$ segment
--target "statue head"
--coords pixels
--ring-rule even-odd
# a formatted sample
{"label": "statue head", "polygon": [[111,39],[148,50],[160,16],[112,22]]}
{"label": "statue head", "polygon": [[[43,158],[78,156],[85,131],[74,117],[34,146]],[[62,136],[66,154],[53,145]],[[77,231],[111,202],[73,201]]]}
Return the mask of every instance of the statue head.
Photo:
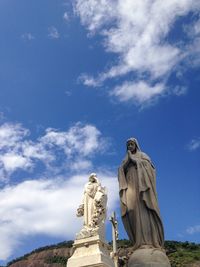
{"label": "statue head", "polygon": [[126,143],[127,149],[128,150],[132,152],[130,153],[134,153],[138,150],[140,150],[140,149],[137,139],[136,139],[132,137],[133,138],[129,138]]}
{"label": "statue head", "polygon": [[89,177],[89,181],[94,183],[97,182],[98,184],[98,181],[96,173],[91,173]]}

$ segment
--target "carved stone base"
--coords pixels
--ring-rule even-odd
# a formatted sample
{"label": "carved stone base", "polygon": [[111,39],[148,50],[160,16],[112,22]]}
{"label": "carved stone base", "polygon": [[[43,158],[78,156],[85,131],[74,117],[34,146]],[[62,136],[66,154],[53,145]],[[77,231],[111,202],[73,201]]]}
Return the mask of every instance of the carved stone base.
{"label": "carved stone base", "polygon": [[73,255],[69,258],[67,263],[67,267],[114,267],[114,263],[109,254],[108,245],[100,240],[99,236],[95,236],[91,237],[77,240],[76,239],[73,245],[74,251]]}
{"label": "carved stone base", "polygon": [[133,253],[130,257],[128,263],[128,267],[169,267],[171,266],[169,260],[164,251],[154,248],[146,248],[142,249],[138,249],[135,251]]}

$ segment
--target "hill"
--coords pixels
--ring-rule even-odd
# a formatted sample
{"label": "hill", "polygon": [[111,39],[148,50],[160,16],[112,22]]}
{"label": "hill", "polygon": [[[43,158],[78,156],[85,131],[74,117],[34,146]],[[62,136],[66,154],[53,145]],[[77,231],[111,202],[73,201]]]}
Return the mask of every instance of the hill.
{"label": "hill", "polygon": [[[65,241],[67,242],[57,243],[59,244],[39,248],[19,258],[15,259],[8,263],[6,267],[60,267],[66,266],[67,260],[71,256],[72,252],[72,247],[73,241]],[[187,242],[169,241],[165,241],[166,252],[170,260],[172,267],[200,267],[200,244],[191,243],[186,241]],[[133,250],[130,241],[126,240],[118,240],[119,265],[121,267],[127,266],[127,262],[129,257]],[[110,243],[110,249],[112,246]],[[6,266],[0,266],[0,267],[4,267]]]}

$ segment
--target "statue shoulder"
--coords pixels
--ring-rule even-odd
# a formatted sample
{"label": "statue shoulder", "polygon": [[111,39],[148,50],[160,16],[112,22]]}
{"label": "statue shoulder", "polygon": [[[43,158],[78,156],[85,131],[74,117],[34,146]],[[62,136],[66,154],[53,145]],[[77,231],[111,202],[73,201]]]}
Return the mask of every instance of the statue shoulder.
{"label": "statue shoulder", "polygon": [[139,157],[143,159],[145,159],[151,161],[150,157],[145,153],[141,151],[139,151],[137,152],[138,156]]}
{"label": "statue shoulder", "polygon": [[154,169],[155,169],[154,164],[152,162],[151,158],[145,153],[141,151],[137,152],[139,153],[139,156],[142,160],[146,160],[151,164]]}

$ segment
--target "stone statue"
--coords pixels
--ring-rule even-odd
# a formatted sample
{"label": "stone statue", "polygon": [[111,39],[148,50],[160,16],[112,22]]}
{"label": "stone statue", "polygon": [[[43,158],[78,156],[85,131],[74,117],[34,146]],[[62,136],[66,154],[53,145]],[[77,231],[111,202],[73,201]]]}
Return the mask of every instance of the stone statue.
{"label": "stone statue", "polygon": [[89,180],[84,189],[84,194],[83,198],[82,203],[77,210],[77,216],[79,217],[83,216],[84,218],[84,224],[83,228],[77,236],[77,239],[80,239],[96,235],[97,234],[102,230],[103,224],[106,217],[106,212],[107,196],[105,188],[101,186],[100,182],[99,182],[95,173],[93,173],[89,176]]}
{"label": "stone statue", "polygon": [[162,248],[164,245],[164,236],[163,227],[158,206],[157,195],[156,190],[155,169],[149,157],[141,151],[138,143],[135,138],[130,138],[127,142],[127,154],[119,169],[119,189],[121,204],[122,219],[125,228],[130,239],[133,243],[135,249],[146,246],[157,248]]}
{"label": "stone statue", "polygon": [[119,189],[122,220],[127,233],[134,246],[134,252],[130,257],[128,263],[128,267],[170,267],[170,263],[164,250],[164,233],[158,205],[156,189],[155,170],[150,158],[140,150],[139,144],[135,138],[130,138],[127,142],[127,154],[119,169],[118,177],[119,181]]}
{"label": "stone statue", "polygon": [[105,239],[105,223],[106,215],[107,197],[107,193],[105,187],[102,187],[95,173],[91,173],[89,177],[89,181],[85,184],[83,197],[81,205],[77,208],[77,217],[83,217],[84,221],[84,225],[80,232],[76,234],[76,238],[73,245],[73,255],[68,259],[66,267],[105,267],[114,267],[114,263],[110,256],[109,247]]}

